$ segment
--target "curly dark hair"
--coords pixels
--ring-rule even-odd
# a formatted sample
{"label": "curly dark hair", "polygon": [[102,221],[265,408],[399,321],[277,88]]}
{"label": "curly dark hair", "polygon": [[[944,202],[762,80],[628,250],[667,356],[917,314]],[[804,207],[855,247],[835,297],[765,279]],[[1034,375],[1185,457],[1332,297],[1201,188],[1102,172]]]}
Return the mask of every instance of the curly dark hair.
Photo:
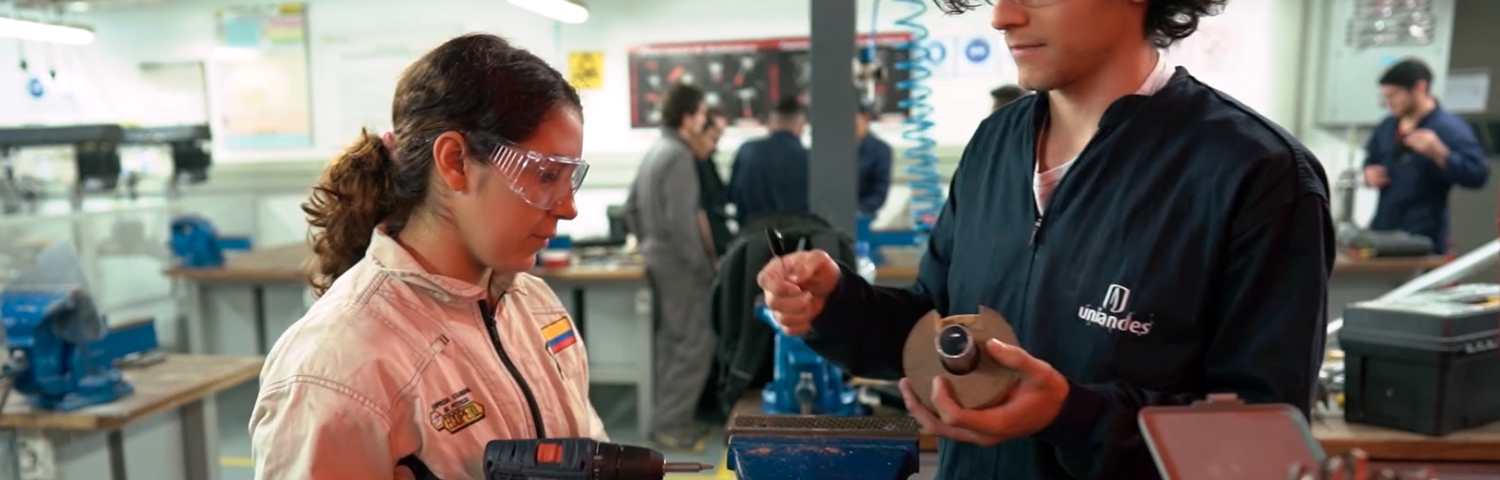
{"label": "curly dark hair", "polygon": [[[1160,48],[1167,48],[1195,33],[1202,17],[1217,15],[1221,12],[1229,0],[1149,0],[1143,27],[1151,39],[1154,45]],[[954,15],[966,12],[985,4],[993,5],[992,0],[933,0],[938,8],[946,14]]]}

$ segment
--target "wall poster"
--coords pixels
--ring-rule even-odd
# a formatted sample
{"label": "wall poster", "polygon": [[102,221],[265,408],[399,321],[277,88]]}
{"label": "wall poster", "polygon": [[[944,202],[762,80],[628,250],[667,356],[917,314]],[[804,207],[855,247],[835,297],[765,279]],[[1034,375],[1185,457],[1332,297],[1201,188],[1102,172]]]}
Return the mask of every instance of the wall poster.
{"label": "wall poster", "polygon": [[305,3],[272,5],[224,7],[217,12],[218,48],[215,53],[217,103],[214,126],[216,136],[229,148],[278,148],[311,146],[313,142],[307,18]]}
{"label": "wall poster", "polygon": [[[631,103],[631,124],[633,128],[646,128],[659,125],[659,102],[669,87],[679,82],[696,86],[704,90],[708,104],[725,112],[734,124],[742,126],[759,126],[777,101],[785,95],[799,95],[805,104],[812,104],[807,92],[810,79],[810,41],[806,38],[782,38],[775,39],[685,43],[642,46],[632,49],[629,56]],[[909,97],[907,92],[897,88],[897,84],[910,76],[894,66],[910,57],[904,46],[912,36],[904,33],[889,33],[858,39],[860,49],[873,39],[878,57],[888,68],[889,76],[875,89],[882,100],[881,111],[883,115],[905,115],[899,103]],[[854,88],[851,72],[851,95]]]}

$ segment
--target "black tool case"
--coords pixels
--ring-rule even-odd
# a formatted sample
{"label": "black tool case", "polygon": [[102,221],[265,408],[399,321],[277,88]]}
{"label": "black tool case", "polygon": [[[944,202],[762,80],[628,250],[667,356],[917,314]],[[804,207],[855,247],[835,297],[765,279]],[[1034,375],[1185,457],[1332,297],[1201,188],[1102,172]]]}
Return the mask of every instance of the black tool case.
{"label": "black tool case", "polygon": [[1500,420],[1500,285],[1467,284],[1421,293],[1395,300],[1354,303],[1346,308],[1339,341],[1345,354],[1345,414],[1347,422],[1373,425],[1436,436]]}

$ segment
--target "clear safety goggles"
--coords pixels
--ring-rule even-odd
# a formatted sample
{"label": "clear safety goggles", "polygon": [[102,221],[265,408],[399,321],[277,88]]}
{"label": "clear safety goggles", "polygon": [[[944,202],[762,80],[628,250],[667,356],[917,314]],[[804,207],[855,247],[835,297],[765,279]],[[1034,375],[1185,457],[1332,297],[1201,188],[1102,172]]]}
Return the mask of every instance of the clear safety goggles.
{"label": "clear safety goggles", "polygon": [[573,195],[581,186],[589,167],[584,159],[542,154],[509,141],[496,139],[497,146],[490,157],[491,164],[510,182],[510,189],[530,205],[543,210],[551,210]]}

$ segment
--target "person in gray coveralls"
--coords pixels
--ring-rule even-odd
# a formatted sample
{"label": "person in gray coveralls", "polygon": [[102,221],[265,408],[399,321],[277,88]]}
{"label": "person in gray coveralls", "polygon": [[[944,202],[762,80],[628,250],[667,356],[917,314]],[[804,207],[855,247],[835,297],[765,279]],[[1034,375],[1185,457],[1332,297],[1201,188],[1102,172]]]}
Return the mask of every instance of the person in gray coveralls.
{"label": "person in gray coveralls", "polygon": [[654,348],[655,410],[647,437],[661,449],[702,451],[709,430],[695,421],[696,404],[710,374],[715,344],[710,326],[708,298],[718,262],[708,217],[703,209],[695,157],[690,142],[703,132],[708,111],[702,90],[686,85],[675,85],[665,95],[661,103],[662,133],[645,155],[626,201],[626,218],[638,239],[654,298],[655,323]]}

